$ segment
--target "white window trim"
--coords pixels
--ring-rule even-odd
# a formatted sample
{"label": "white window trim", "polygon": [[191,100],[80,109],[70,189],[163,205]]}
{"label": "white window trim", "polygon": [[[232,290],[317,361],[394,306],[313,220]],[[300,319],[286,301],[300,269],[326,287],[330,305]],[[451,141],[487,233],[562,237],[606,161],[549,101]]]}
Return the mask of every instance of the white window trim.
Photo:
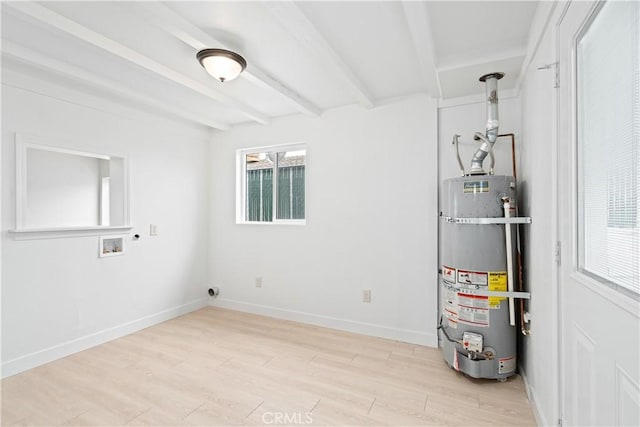
{"label": "white window trim", "polygon": [[[308,171],[308,158],[309,151],[306,143],[300,142],[298,143],[292,143],[244,148],[236,150],[236,224],[273,226],[274,225],[291,225],[302,226],[306,225],[306,220],[307,212],[306,208],[307,180],[308,174],[305,173],[305,219],[297,220],[286,219],[288,220],[277,219],[277,185],[274,185],[273,197],[274,201],[273,221],[249,221],[245,220],[246,201],[246,168],[245,155],[257,152],[285,151],[306,150],[305,165],[305,171]],[[275,168],[274,169],[274,183],[276,179]]]}
{"label": "white window trim", "polygon": [[[582,155],[579,146],[580,142],[579,119],[578,111],[580,106],[578,79],[578,49],[579,43],[590,29],[599,12],[605,6],[605,2],[593,4],[589,18],[585,21],[572,42],[571,67],[573,90],[571,101],[573,105],[572,119],[573,135],[574,176],[572,185],[577,189],[573,202],[574,206],[573,216],[575,220],[574,228],[577,233],[572,243],[574,254],[572,278],[606,299],[633,314],[637,312],[637,305],[640,298],[640,293],[634,289],[619,283],[604,275],[591,269],[586,264],[586,255],[587,245],[584,228],[585,215],[584,200],[584,184],[580,181],[584,178],[578,168],[584,168],[580,159]],[[626,229],[629,232],[638,233],[638,226]],[[606,229],[617,228],[609,225],[608,215]]]}

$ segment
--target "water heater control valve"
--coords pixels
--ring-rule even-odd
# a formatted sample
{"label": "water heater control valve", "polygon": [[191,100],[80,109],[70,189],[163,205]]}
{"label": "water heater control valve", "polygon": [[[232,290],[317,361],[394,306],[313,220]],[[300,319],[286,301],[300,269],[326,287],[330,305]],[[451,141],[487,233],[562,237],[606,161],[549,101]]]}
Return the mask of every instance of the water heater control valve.
{"label": "water heater control valve", "polygon": [[464,332],[462,342],[463,346],[467,351],[481,353],[483,350],[483,336],[480,334],[472,332]]}

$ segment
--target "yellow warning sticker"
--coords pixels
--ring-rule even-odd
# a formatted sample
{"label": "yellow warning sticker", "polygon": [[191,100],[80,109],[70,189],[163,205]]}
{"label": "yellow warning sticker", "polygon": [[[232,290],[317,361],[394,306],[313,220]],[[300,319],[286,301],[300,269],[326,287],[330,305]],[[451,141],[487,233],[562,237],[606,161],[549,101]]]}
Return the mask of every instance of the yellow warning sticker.
{"label": "yellow warning sticker", "polygon": [[[507,272],[488,272],[488,291],[507,291]],[[489,297],[489,308],[494,309],[500,309],[500,303],[502,300],[506,300],[506,297]]]}

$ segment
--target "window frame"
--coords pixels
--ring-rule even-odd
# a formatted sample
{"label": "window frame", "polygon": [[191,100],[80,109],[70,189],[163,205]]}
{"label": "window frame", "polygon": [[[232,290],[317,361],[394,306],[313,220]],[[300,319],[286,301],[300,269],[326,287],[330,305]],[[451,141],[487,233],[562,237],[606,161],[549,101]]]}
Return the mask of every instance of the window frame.
{"label": "window frame", "polygon": [[[616,304],[620,305],[617,299],[620,295],[636,301],[640,301],[640,291],[629,287],[601,274],[587,264],[587,238],[585,217],[587,213],[584,204],[585,191],[584,186],[584,172],[586,168],[583,163],[584,150],[582,136],[580,109],[581,101],[579,59],[580,43],[588,33],[599,14],[607,2],[600,2],[593,10],[590,16],[572,42],[572,72],[574,94],[572,100],[574,111],[573,115],[574,147],[575,175],[573,184],[576,190],[576,196],[574,201],[575,231],[575,239],[573,243],[576,253],[576,257],[574,261],[574,274],[576,279],[591,289],[597,292]],[[638,234],[640,224],[637,209],[634,227],[623,227],[611,225],[610,196],[608,186],[606,206],[607,212],[606,225],[607,229],[623,229]]]}
{"label": "window frame", "polygon": [[[302,226],[306,225],[306,221],[307,211],[306,207],[308,159],[309,152],[307,144],[303,142],[291,143],[236,149],[236,224],[261,225],[293,225]],[[305,178],[304,182],[305,204],[305,219],[278,219],[277,204],[277,199],[279,190],[277,182],[277,160],[273,170],[273,189],[272,193],[273,207],[272,221],[250,221],[246,220],[247,197],[247,178],[246,155],[251,153],[264,152],[275,153],[277,158],[277,153],[287,151],[296,151],[299,150],[305,150]]]}

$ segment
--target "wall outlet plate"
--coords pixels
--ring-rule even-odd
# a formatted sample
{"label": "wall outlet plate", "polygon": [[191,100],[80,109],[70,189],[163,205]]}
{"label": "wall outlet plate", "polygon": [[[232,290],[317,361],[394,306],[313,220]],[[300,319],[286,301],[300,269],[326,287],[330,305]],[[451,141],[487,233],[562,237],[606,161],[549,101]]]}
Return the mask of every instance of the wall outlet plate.
{"label": "wall outlet plate", "polygon": [[371,303],[371,290],[363,290],[362,293],[362,302],[365,303]]}
{"label": "wall outlet plate", "polygon": [[255,283],[255,287],[258,288],[262,288],[262,277],[256,277]]}

